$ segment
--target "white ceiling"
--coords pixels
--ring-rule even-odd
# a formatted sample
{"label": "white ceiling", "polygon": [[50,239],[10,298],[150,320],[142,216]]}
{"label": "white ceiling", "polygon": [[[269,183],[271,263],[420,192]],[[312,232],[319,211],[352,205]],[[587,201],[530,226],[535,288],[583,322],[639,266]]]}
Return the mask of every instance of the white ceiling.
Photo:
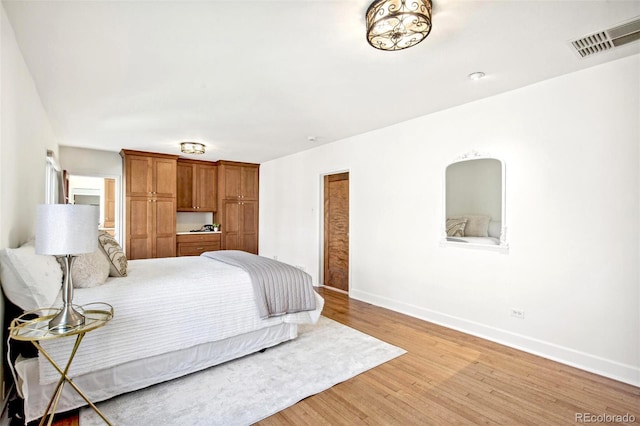
{"label": "white ceiling", "polygon": [[[261,162],[369,131],[640,52],[640,43],[631,44],[581,60],[569,47],[568,41],[640,16],[640,1],[486,1],[434,0],[433,29],[425,41],[410,49],[387,53],[368,46],[364,33],[364,15],[370,0],[200,1],[2,1],[21,49],[61,145],[118,151],[123,148],[179,154],[178,141],[203,141],[208,151],[197,159]],[[488,75],[480,81],[470,81],[467,74],[482,70]]]}

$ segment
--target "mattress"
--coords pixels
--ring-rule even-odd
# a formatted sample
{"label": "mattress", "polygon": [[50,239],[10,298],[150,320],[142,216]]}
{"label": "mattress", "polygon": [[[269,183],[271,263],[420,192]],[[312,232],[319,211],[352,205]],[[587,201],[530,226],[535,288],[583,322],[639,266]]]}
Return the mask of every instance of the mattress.
{"label": "mattress", "polygon": [[[150,358],[132,361],[114,367],[74,377],[74,383],[94,402],[102,401],[117,395],[137,390],[211,367],[278,344],[297,337],[297,324],[281,323],[276,325],[229,338],[155,356]],[[19,380],[18,387],[25,400],[25,420],[29,422],[42,416],[50,399],[56,384],[52,383],[41,385],[39,375],[38,360],[34,358],[19,358],[15,365]],[[86,405],[86,401],[68,384],[63,390],[57,412],[68,411]]]}
{"label": "mattress", "polygon": [[[265,319],[260,319],[249,274],[241,269],[203,256],[137,260],[129,261],[128,277],[110,279],[99,287],[75,289],[74,304],[82,305],[94,302],[103,302],[114,306],[114,318],[103,327],[86,334],[68,373],[73,377],[140,359],[148,358],[165,353],[223,339],[285,322],[316,322],[320,311],[294,313]],[[74,343],[73,338],[42,340],[41,345],[59,365],[64,365]],[[57,381],[60,375],[44,357],[40,357],[40,383],[45,384]]]}

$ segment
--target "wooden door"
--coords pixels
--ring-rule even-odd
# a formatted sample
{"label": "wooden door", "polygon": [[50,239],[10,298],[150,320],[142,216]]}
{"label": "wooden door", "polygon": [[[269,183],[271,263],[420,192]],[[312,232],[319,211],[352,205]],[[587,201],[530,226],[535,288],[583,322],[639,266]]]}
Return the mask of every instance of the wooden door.
{"label": "wooden door", "polygon": [[229,199],[239,199],[241,196],[242,168],[238,166],[223,165],[222,168],[224,175],[222,178],[224,179],[223,188],[223,194],[224,198]]}
{"label": "wooden door", "polygon": [[240,204],[240,241],[241,247],[240,249],[254,254],[258,254],[258,201],[242,201]]}
{"label": "wooden door", "polygon": [[224,216],[224,220],[222,228],[223,246],[225,250],[240,250],[240,244],[239,238],[240,230],[240,202],[228,200],[229,201],[224,201],[222,207]]}
{"label": "wooden door", "polygon": [[242,168],[241,199],[257,200],[259,193],[259,168],[251,166],[246,166]]}
{"label": "wooden door", "polygon": [[[104,219],[103,228],[115,228],[115,216],[116,194],[116,180],[111,178],[104,178]],[[113,235],[113,232],[110,233]]]}
{"label": "wooden door", "polygon": [[217,202],[217,171],[215,166],[205,165],[198,165],[197,170],[197,189],[198,211],[215,211]]}
{"label": "wooden door", "polygon": [[324,181],[324,285],[345,291],[349,290],[349,188],[349,172],[325,176]]}
{"label": "wooden door", "polygon": [[150,195],[153,190],[152,187],[152,160],[150,157],[140,156],[135,156],[131,155],[126,157],[126,195],[133,197],[146,197]]}
{"label": "wooden door", "polygon": [[177,207],[178,211],[193,211],[196,206],[196,193],[194,173],[195,168],[192,164],[177,162]]}
{"label": "wooden door", "polygon": [[126,255],[128,259],[145,259],[153,257],[153,252],[152,239],[153,235],[152,220],[153,222],[151,200],[147,197],[127,197],[126,217],[127,217],[126,227],[127,227],[126,233],[127,239],[126,243],[127,251]]}
{"label": "wooden door", "polygon": [[176,189],[177,162],[175,159],[153,158],[153,187],[152,191],[154,196],[161,197],[176,197]]}
{"label": "wooden door", "polygon": [[153,251],[154,257],[175,257],[176,253],[176,233],[175,229],[176,219],[176,203],[175,198],[158,198],[152,200],[153,230],[153,241],[154,249]]}

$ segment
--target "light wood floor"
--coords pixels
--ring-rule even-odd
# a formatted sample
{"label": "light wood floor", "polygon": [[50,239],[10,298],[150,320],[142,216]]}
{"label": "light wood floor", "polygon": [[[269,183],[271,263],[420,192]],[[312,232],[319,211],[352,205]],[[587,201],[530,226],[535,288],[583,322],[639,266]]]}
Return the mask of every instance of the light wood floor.
{"label": "light wood floor", "polygon": [[[346,295],[334,291],[319,289],[326,302],[323,315],[385,341],[405,349],[408,353],[305,400],[262,421],[258,425],[346,425],[361,424],[384,425],[408,425],[415,424],[446,425],[455,424],[556,425],[588,423],[576,421],[577,412],[592,415],[633,415],[636,424],[640,424],[640,388],[621,383],[497,344],[365,303],[349,299]],[[55,426],[77,426],[77,418],[73,417]]]}

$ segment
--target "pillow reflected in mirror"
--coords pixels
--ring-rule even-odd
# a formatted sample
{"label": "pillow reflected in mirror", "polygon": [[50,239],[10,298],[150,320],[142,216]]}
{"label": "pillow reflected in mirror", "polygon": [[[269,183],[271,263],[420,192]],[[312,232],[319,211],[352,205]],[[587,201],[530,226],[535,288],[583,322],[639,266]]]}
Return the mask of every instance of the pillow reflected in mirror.
{"label": "pillow reflected in mirror", "polygon": [[464,235],[465,227],[467,223],[467,218],[448,218],[446,222],[446,229],[448,237],[463,237]]}
{"label": "pillow reflected in mirror", "polygon": [[466,225],[464,228],[464,235],[460,236],[484,237],[488,237],[488,234],[490,218],[489,216],[481,215],[463,215],[465,216],[450,218],[459,220],[466,219]]}

